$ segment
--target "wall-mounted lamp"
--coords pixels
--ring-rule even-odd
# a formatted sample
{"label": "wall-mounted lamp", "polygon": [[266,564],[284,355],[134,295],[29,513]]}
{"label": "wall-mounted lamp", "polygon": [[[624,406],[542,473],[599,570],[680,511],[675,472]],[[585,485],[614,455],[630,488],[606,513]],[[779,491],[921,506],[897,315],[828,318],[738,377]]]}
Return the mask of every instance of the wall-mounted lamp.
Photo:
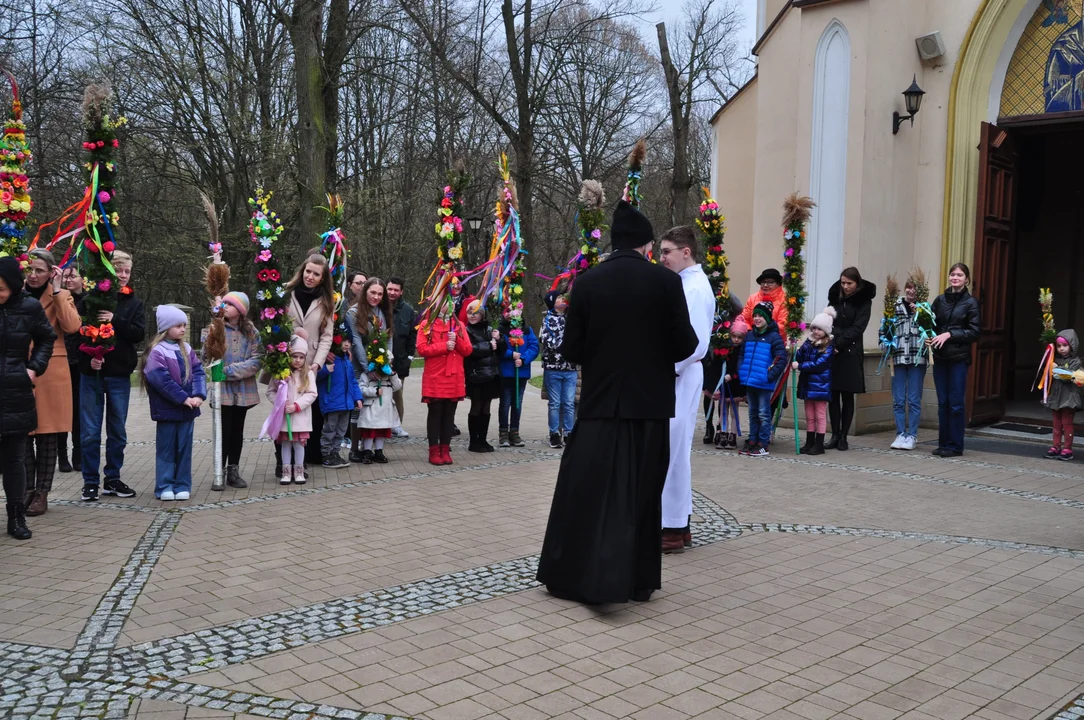
{"label": "wall-mounted lamp", "polygon": [[917,74],[913,79],[912,84],[902,93],[905,99],[905,105],[909,115],[901,115],[897,112],[893,112],[893,135],[897,134],[903,121],[910,120],[912,128],[913,126],[914,118],[918,113],[921,106],[922,98],[925,93],[917,84]]}

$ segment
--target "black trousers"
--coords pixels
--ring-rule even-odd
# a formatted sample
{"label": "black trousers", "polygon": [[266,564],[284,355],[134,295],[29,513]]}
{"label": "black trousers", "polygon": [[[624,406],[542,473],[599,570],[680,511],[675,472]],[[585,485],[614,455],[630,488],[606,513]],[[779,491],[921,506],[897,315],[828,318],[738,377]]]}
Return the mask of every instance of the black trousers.
{"label": "black trousers", "polygon": [[832,435],[847,435],[854,417],[855,407],[855,393],[832,390],[828,408]]}
{"label": "black trousers", "polygon": [[428,404],[427,430],[429,445],[446,445],[450,444],[456,409],[458,404],[457,400],[431,400]]}
{"label": "black trousers", "polygon": [[24,503],[26,494],[25,456],[28,433],[0,434],[0,466],[3,472],[3,488],[8,503]]}
{"label": "black trousers", "polygon": [[246,417],[249,407],[231,406],[225,406],[221,408],[223,452],[223,461],[226,466],[238,466],[243,448],[244,436],[244,428]]}

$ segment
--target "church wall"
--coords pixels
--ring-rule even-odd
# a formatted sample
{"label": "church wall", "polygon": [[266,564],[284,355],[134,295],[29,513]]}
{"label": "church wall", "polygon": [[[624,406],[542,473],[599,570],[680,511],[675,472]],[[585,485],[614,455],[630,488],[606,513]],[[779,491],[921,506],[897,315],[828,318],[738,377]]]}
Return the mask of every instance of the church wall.
{"label": "church wall", "polygon": [[[796,72],[801,58],[801,26],[799,13],[791,10],[778,26],[759,56],[757,90],[756,172],[753,179],[751,251],[748,263],[747,285],[734,285],[735,293],[745,297],[753,291],[755,278],[765,267],[781,267],[782,240],[780,224],[783,198],[806,185],[808,177],[799,185],[795,186],[795,169],[798,158],[797,133],[799,107],[809,101],[805,94],[800,74]],[[729,198],[716,197],[729,214],[731,207],[738,209]]]}
{"label": "church wall", "polygon": [[730,264],[729,273],[732,288],[743,300],[756,275],[751,269],[753,218],[751,211],[754,203],[754,183],[756,172],[756,155],[758,95],[759,79],[755,79],[728,107],[726,112],[717,119],[714,131],[716,146],[714,159],[712,192],[721,205],[726,221],[726,232],[724,243]]}

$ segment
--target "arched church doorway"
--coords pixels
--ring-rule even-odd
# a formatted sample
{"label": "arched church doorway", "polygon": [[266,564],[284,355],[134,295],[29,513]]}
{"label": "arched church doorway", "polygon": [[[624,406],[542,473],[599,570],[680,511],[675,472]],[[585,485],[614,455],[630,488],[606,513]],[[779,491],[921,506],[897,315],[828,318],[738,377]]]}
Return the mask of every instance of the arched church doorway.
{"label": "arched church doorway", "polygon": [[1024,28],[1005,71],[996,124],[982,123],[979,153],[974,254],[975,289],[983,308],[982,334],[977,345],[969,400],[972,424],[983,424],[1002,419],[1045,422],[1050,418],[1032,387],[1043,347],[1039,340],[1041,325],[1038,296],[1041,288],[1050,288],[1054,296],[1054,315],[1058,330],[1084,325],[1084,176],[1075,161],[1084,145],[1084,9],[1082,0],[1040,3]]}

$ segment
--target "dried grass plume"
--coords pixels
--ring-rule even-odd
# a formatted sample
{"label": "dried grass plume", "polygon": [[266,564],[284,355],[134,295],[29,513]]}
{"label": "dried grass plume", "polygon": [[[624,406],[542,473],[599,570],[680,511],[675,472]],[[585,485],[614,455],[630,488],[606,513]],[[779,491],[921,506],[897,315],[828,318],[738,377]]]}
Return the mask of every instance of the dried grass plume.
{"label": "dried grass plume", "polygon": [[87,121],[95,124],[100,123],[105,113],[113,92],[108,84],[90,84],[85,89],[82,102],[82,112]]}
{"label": "dried grass plume", "polygon": [[815,202],[810,198],[806,196],[801,196],[797,193],[794,193],[786,198],[783,205],[784,210],[783,227],[788,227],[795,224],[804,224],[808,221],[811,214],[811,210],[816,207]]}
{"label": "dried grass plume", "polygon": [[642,167],[647,154],[646,139],[640,138],[636,143],[630,154],[628,163],[631,171],[639,171]]}
{"label": "dried grass plume", "polygon": [[605,208],[605,199],[604,190],[602,184],[595,180],[584,180],[581,185],[581,189],[578,198],[580,203],[585,209],[592,210],[600,210]]}

